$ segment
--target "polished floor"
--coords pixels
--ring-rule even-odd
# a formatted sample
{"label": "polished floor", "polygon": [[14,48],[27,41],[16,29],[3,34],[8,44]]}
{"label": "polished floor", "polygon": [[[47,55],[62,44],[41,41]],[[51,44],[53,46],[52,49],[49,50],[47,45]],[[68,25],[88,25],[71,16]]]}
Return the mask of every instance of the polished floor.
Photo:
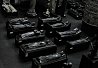
{"label": "polished floor", "polygon": [[[6,23],[8,19],[14,18],[16,17],[11,16],[13,17],[5,17],[1,12],[0,10],[0,68],[32,68],[32,64],[31,61],[25,62],[21,61],[20,57],[19,59],[18,49],[14,44],[14,39],[9,39],[6,37],[6,33],[5,24]],[[70,60],[73,64],[72,68],[79,68],[79,65],[82,55],[88,52],[88,50],[84,50],[84,51],[79,52],[68,55],[69,62]],[[71,28],[72,29],[76,27],[81,28],[81,20],[76,20],[72,17],[68,15],[67,14],[67,18],[63,18],[63,21],[68,20],[70,22],[71,22],[72,25]],[[35,18],[30,18],[31,20],[36,21],[38,20]],[[62,46],[60,46],[59,50],[62,50]],[[20,17],[22,13],[21,11],[21,14],[19,14]]]}

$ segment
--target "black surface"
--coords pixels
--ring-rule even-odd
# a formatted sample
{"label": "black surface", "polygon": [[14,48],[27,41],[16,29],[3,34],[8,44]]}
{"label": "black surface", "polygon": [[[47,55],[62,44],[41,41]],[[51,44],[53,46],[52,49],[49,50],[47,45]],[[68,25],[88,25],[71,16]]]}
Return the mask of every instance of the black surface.
{"label": "black surface", "polygon": [[[18,49],[14,44],[14,42],[15,44],[14,39],[9,39],[5,36],[7,36],[6,33],[5,24],[7,20],[11,18],[10,16],[6,17],[2,15],[1,10],[0,13],[0,68],[32,68],[32,64],[31,61],[25,62],[21,61],[21,59],[19,59]],[[80,61],[83,54],[87,53],[88,50],[84,50],[86,51],[83,51],[71,54],[68,56],[69,62],[70,60],[73,64],[72,68],[78,68],[79,66]],[[81,28],[81,22],[80,24],[81,20],[76,20],[72,17],[68,15],[67,14],[67,18],[63,18],[63,21],[67,20],[65,19],[70,20],[68,21],[72,23],[71,29],[75,28],[76,27]],[[57,51],[60,51],[64,49],[62,46],[59,46],[59,50]],[[23,17],[23,13],[21,13],[17,16],[22,17]],[[34,18],[33,18],[30,19],[36,21],[38,20]],[[16,17],[11,17],[13,18],[14,18]]]}

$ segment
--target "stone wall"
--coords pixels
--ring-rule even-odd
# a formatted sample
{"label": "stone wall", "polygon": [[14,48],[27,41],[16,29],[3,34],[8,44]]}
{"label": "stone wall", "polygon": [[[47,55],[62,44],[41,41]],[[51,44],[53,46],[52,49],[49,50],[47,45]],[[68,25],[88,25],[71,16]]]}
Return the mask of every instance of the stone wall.
{"label": "stone wall", "polygon": [[84,15],[83,20],[84,21],[90,24],[91,25],[98,26],[98,0],[88,0],[86,3],[84,11]]}

